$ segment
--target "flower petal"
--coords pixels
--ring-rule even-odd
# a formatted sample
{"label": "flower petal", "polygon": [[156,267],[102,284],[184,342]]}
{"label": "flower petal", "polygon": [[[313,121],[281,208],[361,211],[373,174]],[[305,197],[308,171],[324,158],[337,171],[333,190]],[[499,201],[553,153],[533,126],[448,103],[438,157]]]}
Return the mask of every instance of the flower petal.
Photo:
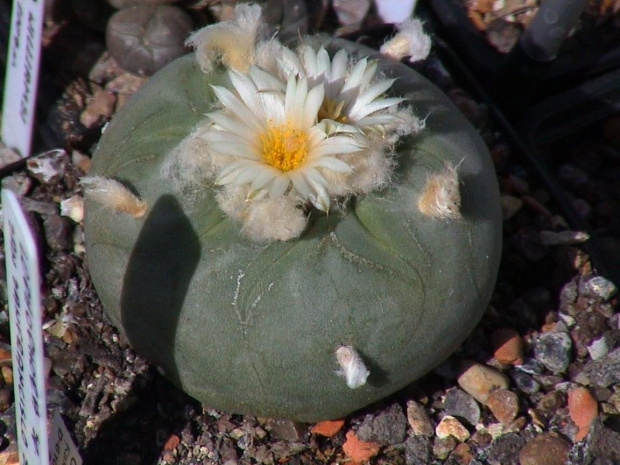
{"label": "flower petal", "polygon": [[351,166],[347,163],[339,159],[332,157],[326,157],[319,158],[319,161],[315,165],[316,167],[320,167],[328,169],[332,171],[343,173],[348,173],[352,172]]}

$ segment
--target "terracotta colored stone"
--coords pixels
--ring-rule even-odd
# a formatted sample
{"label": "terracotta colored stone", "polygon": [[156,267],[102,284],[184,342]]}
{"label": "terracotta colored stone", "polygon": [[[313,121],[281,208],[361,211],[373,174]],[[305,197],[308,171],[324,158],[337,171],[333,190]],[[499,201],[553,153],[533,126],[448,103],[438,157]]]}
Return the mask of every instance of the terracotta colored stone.
{"label": "terracotta colored stone", "polygon": [[19,456],[16,444],[10,444],[7,448],[0,453],[0,465],[20,465]]}
{"label": "terracotta colored stone", "polygon": [[468,362],[463,369],[458,377],[457,381],[460,387],[480,403],[485,404],[489,394],[492,390],[500,388],[506,389],[509,385],[509,380],[507,376],[491,367],[474,362]]}
{"label": "terracotta colored stone", "polygon": [[452,416],[446,414],[442,419],[435,429],[435,433],[440,439],[444,439],[451,436],[458,440],[459,442],[463,442],[469,439],[470,435],[469,431],[459,421],[459,420]]}
{"label": "terracotta colored stone", "polygon": [[492,335],[492,343],[495,359],[502,363],[519,365],[523,363],[523,342],[518,332],[511,329],[497,329]]}
{"label": "terracotta colored stone", "polygon": [[568,406],[570,415],[572,420],[579,429],[574,438],[575,441],[579,441],[587,436],[592,422],[598,415],[598,406],[597,402],[591,394],[588,389],[582,387],[578,387],[571,390],[568,395]]}
{"label": "terracotta colored stone", "polygon": [[570,445],[555,432],[540,434],[527,443],[522,449],[519,455],[519,461],[520,465],[565,465],[570,449]]}
{"label": "terracotta colored stone", "polygon": [[346,435],[346,440],[342,447],[347,457],[356,462],[364,462],[368,460],[379,452],[380,446],[379,444],[372,442],[368,442],[362,441],[357,437],[353,431],[348,431]]}
{"label": "terracotta colored stone", "polygon": [[327,421],[322,421],[313,426],[310,431],[312,433],[317,434],[328,437],[332,437],[340,431],[344,424],[344,420],[325,420]]}
{"label": "terracotta colored stone", "polygon": [[171,434],[166,441],[163,448],[167,451],[171,451],[175,449],[180,443],[180,439],[177,435],[173,434]]}
{"label": "terracotta colored stone", "polygon": [[454,450],[450,456],[450,458],[455,460],[458,464],[462,465],[466,465],[470,463],[474,456],[469,445],[465,443],[460,443]]}
{"label": "terracotta colored stone", "polygon": [[495,389],[497,390],[491,391],[487,399],[487,406],[491,411],[497,420],[506,425],[510,424],[517,416],[519,409],[519,400],[517,395],[512,391],[504,389]]}
{"label": "terracotta colored stone", "polygon": [[0,364],[4,365],[5,364],[11,364],[12,359],[12,355],[10,350],[0,347]]}

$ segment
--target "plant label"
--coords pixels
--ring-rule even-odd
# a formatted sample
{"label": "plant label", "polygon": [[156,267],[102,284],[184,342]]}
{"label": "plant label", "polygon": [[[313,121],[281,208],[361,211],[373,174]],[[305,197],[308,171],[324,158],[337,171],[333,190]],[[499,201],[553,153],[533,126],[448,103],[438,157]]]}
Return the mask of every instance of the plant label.
{"label": "plant label", "polygon": [[41,0],[13,0],[8,53],[6,63],[6,76],[4,86],[4,98],[2,110],[2,139],[7,146],[19,152],[22,157],[30,155],[35,106],[36,89],[38,79],[44,9],[45,2]]}
{"label": "plant label", "polygon": [[42,334],[39,266],[38,253],[33,235],[15,194],[6,188],[1,193],[3,220],[7,284],[14,379],[14,388],[19,457],[20,465],[40,465],[48,462],[49,456],[43,346]]}
{"label": "plant label", "polygon": [[56,411],[53,417],[50,436],[50,448],[51,454],[50,465],[82,465],[82,459],[79,454],[78,450],[70,435],[60,414]]}

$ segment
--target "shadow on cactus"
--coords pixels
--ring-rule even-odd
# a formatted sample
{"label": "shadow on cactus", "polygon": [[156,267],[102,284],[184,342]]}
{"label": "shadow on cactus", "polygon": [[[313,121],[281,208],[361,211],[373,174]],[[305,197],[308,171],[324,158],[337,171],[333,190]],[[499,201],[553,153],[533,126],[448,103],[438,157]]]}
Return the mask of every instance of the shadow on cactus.
{"label": "shadow on cactus", "polygon": [[[379,53],[350,42],[326,38],[305,38],[292,50],[274,39],[260,40],[260,7],[244,5],[237,7],[234,19],[198,31],[188,40],[197,52],[175,61],[156,74],[115,117],[103,136],[93,160],[92,176],[84,180],[87,201],[86,244],[92,278],[106,310],[137,351],[153,361],[175,383],[206,405],[234,412],[307,421],[341,417],[390,394],[422,376],[450,355],[478,322],[490,298],[497,273],[501,242],[501,219],[495,174],[486,148],[475,131],[440,91],[411,69],[388,56],[419,55],[429,48],[418,23],[409,22]],[[402,46],[410,41],[419,49]]]}

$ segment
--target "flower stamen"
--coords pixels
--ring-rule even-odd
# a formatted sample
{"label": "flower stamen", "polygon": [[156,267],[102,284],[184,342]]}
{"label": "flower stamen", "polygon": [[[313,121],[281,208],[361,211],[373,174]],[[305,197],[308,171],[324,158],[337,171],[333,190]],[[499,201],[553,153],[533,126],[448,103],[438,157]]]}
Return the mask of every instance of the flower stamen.
{"label": "flower stamen", "polygon": [[287,172],[296,169],[305,161],[308,149],[308,136],[306,131],[292,128],[290,124],[284,124],[279,126],[269,126],[266,131],[260,135],[261,149],[261,153],[266,163],[275,168],[283,172]]}
{"label": "flower stamen", "polygon": [[318,116],[318,120],[329,119],[343,124],[348,122],[348,116],[343,112],[345,101],[335,101],[325,97],[324,101],[319,109]]}

